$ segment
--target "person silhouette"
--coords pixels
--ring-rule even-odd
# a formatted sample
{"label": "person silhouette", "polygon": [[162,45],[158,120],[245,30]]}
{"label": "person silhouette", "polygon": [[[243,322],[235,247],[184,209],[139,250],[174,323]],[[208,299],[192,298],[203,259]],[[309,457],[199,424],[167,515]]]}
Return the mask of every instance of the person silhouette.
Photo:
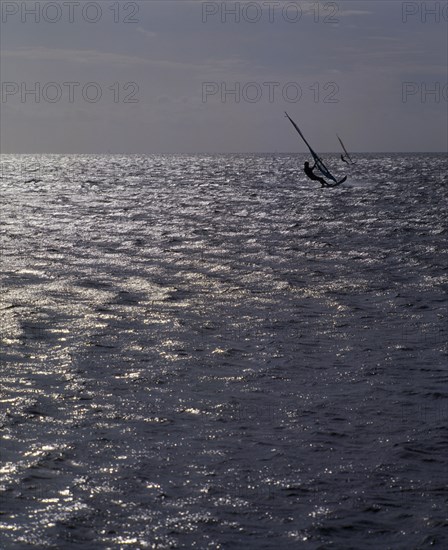
{"label": "person silhouette", "polygon": [[315,175],[313,171],[316,166],[316,162],[311,168],[308,161],[307,163],[307,160],[304,164],[304,172],[310,180],[317,181],[321,183],[321,187],[329,187],[329,184],[322,178]]}

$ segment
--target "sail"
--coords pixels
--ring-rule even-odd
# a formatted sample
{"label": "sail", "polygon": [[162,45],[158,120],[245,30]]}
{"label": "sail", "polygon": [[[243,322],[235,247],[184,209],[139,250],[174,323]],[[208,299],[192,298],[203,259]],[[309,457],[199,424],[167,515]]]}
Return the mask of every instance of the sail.
{"label": "sail", "polygon": [[344,145],[344,144],[338,134],[337,136],[339,141],[344,151],[346,156],[353,165],[354,163],[346,149]]}
{"label": "sail", "polygon": [[299,134],[309,149],[315,161],[316,166],[325,177],[332,180],[336,183],[338,183],[336,179],[330,172],[323,162],[317,154],[312,148],[304,136],[299,128],[293,120],[289,116],[285,111],[286,116]]}

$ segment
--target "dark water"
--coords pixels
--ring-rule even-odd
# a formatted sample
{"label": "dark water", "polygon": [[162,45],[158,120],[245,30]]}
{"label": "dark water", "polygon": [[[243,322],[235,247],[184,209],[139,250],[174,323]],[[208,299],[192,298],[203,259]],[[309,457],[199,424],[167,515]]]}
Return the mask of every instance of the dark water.
{"label": "dark water", "polygon": [[[447,159],[442,155],[360,155],[345,185],[329,190],[305,180],[300,168],[305,157],[280,155],[198,156],[2,156],[2,337],[0,417],[0,549],[53,548],[205,548],[416,549],[448,547],[448,431],[446,252]],[[335,156],[326,157],[330,165],[344,167]]]}

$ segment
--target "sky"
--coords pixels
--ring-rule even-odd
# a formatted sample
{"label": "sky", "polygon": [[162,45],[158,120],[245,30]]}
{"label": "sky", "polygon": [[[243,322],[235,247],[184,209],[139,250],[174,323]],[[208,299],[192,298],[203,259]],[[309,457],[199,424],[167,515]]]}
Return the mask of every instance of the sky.
{"label": "sky", "polygon": [[448,2],[405,2],[394,0],[317,2],[280,0],[208,2],[198,0],[128,1],[45,1],[9,2],[1,0],[0,47],[0,152],[5,153],[137,153],[198,153],[305,152],[304,146],[283,114],[287,110],[318,152],[339,151],[336,134],[340,135],[351,152],[448,152]]}

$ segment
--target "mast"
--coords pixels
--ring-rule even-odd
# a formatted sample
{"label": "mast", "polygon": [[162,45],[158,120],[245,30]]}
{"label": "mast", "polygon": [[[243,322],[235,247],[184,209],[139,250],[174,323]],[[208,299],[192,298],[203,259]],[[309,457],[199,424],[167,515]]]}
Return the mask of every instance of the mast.
{"label": "mast", "polygon": [[335,177],[331,174],[329,170],[325,165],[322,160],[312,148],[297,125],[289,116],[285,111],[286,116],[299,134],[304,142],[307,146],[315,161],[316,165],[322,174],[329,179],[333,180],[336,184],[338,182]]}

